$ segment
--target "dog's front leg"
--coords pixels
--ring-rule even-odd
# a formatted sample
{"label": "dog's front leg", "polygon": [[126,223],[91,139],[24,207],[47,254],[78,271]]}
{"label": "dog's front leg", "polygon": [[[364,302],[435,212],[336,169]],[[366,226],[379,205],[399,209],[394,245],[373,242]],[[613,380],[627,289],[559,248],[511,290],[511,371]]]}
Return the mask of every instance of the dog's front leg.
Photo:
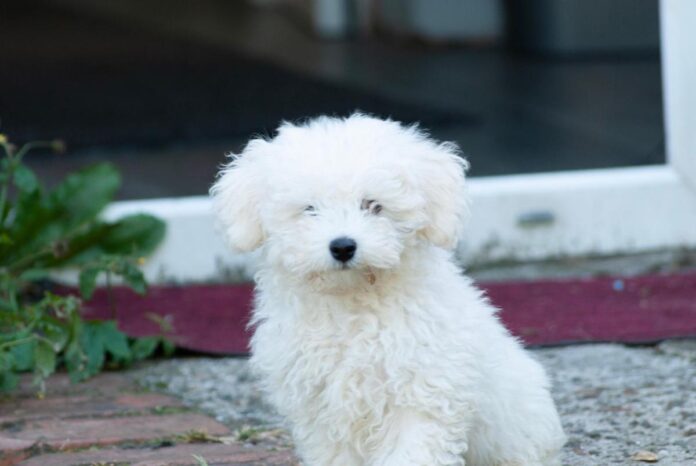
{"label": "dog's front leg", "polygon": [[372,466],[465,466],[464,455],[467,449],[467,443],[465,435],[459,426],[453,426],[435,418],[417,412],[403,409],[394,416],[383,444],[368,464]]}
{"label": "dog's front leg", "polygon": [[293,437],[296,445],[297,451],[305,466],[364,466],[364,459],[352,448],[350,443],[346,441],[340,441],[330,435],[329,430],[323,426],[319,426],[309,423],[297,423],[293,431]]}

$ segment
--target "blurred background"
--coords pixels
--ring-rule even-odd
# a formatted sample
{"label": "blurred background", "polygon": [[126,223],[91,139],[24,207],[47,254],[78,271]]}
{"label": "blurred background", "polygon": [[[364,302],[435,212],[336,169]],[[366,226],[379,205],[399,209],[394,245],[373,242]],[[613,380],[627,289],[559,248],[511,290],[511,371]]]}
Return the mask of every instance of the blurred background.
{"label": "blurred background", "polygon": [[35,154],[27,161],[50,185],[73,169],[98,160],[111,160],[124,174],[121,199],[205,195],[226,152],[237,151],[254,134],[270,135],[281,120],[295,120],[323,114],[344,115],[359,110],[407,122],[420,122],[437,138],[457,141],[472,163],[471,175],[475,176],[658,164],[665,162],[657,0],[130,0],[3,0],[0,6],[0,131],[15,141],[61,138],[69,147],[65,155]]}

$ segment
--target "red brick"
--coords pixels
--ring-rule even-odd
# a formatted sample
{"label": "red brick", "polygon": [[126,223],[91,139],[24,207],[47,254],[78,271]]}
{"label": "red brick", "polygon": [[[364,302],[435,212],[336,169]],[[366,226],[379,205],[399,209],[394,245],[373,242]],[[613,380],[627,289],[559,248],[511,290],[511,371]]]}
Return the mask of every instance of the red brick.
{"label": "red brick", "polygon": [[229,434],[229,430],[223,425],[206,416],[198,414],[176,414],[157,416],[132,416],[112,418],[86,419],[56,419],[29,421],[21,426],[21,430],[15,432],[5,431],[4,436],[8,438],[35,442],[62,450],[89,447],[94,445],[101,446],[116,444],[126,442],[142,442],[185,433],[192,430],[205,432],[212,435],[222,435]]}
{"label": "red brick", "polygon": [[65,419],[79,417],[91,417],[121,415],[140,412],[159,407],[182,407],[182,403],[173,397],[157,394],[144,393],[135,395],[124,395],[113,397],[105,397],[93,395],[81,395],[69,397],[48,397],[44,399],[30,398],[21,398],[0,403],[0,424],[17,423],[17,422],[51,418],[60,418]]}
{"label": "red brick", "polygon": [[268,451],[255,447],[250,447],[239,444],[228,445],[216,444],[184,444],[171,447],[151,449],[107,449],[96,451],[87,451],[75,453],[60,453],[37,456],[23,462],[22,466],[71,466],[77,464],[115,463],[120,462],[128,463],[134,466],[158,466],[193,465],[197,464],[193,457],[194,454],[202,457],[211,465],[277,466],[298,466],[299,464],[290,451]]}
{"label": "red brick", "polygon": [[173,397],[165,395],[152,393],[144,393],[140,394],[127,394],[116,397],[115,402],[118,406],[134,409],[150,409],[160,407],[183,407],[182,403],[177,399]]}
{"label": "red brick", "polygon": [[23,459],[29,456],[29,450],[33,445],[33,441],[20,440],[8,438],[0,436],[0,466],[10,466],[16,464]]}
{"label": "red brick", "polygon": [[[119,372],[105,372],[83,382],[72,384],[67,374],[63,373],[54,374],[46,382],[46,396],[86,395],[88,394],[97,395],[116,395],[128,391],[138,391],[137,385],[127,373]],[[32,383],[33,375],[27,374],[21,378],[20,385],[13,396],[27,398],[36,398],[37,389]]]}
{"label": "red brick", "polygon": [[4,453],[10,451],[23,450],[32,446],[34,442],[26,440],[22,440],[18,439],[8,438],[0,436],[0,452]]}
{"label": "red brick", "polygon": [[0,451],[0,466],[14,466],[20,464],[24,460],[30,456],[30,450],[21,450],[23,451],[8,452],[4,452]]}

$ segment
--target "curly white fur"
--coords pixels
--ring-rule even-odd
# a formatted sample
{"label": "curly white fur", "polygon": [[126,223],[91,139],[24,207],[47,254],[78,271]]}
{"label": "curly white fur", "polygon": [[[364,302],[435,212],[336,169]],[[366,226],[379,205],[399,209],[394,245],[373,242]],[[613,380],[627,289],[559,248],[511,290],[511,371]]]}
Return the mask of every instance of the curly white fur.
{"label": "curly white fur", "polygon": [[[452,251],[467,213],[464,173],[466,164],[453,143],[437,143],[415,128],[358,114],[345,119],[321,117],[302,125],[283,124],[273,140],[255,139],[223,170],[212,191],[220,224],[233,249],[244,251],[260,249],[251,364],[259,374],[271,402],[289,422],[300,455],[307,466],[432,466],[461,465],[496,466],[556,465],[565,439],[543,369],[499,323],[495,309],[454,264]],[[337,237],[351,237],[358,246],[354,257],[345,264],[331,256],[328,244]]]}

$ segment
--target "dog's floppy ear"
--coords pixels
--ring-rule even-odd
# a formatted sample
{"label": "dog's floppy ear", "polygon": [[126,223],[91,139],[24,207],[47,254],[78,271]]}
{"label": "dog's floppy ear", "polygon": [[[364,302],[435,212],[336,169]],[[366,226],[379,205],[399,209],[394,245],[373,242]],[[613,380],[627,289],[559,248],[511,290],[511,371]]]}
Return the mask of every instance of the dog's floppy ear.
{"label": "dog's floppy ear", "polygon": [[468,162],[462,157],[456,143],[445,143],[437,144],[428,140],[428,147],[424,153],[419,154],[419,164],[418,183],[425,201],[425,211],[428,223],[418,233],[425,239],[438,246],[449,249],[454,248],[458,241],[469,211],[468,206],[468,196],[465,183],[465,173],[468,168]]}
{"label": "dog's floppy ear", "polygon": [[246,147],[241,155],[231,155],[232,161],[221,170],[217,180],[210,191],[216,216],[218,221],[227,240],[233,249],[245,252],[254,250],[262,244],[265,238],[259,211],[261,199],[265,188],[263,172],[264,160],[267,154],[270,143],[262,139],[253,139]]}

